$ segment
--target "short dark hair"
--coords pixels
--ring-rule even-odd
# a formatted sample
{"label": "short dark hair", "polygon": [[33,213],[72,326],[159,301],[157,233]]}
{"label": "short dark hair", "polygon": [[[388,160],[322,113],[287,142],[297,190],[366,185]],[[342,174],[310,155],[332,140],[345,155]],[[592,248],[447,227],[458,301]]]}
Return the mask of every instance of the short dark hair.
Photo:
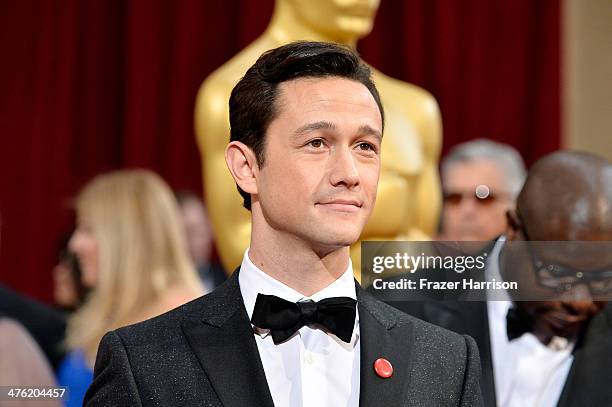
{"label": "short dark hair", "polygon": [[[247,71],[231,92],[229,103],[230,129],[230,141],[240,141],[252,149],[256,156],[257,162],[260,167],[264,164],[265,134],[269,125],[278,113],[276,103],[278,85],[283,82],[303,78],[341,77],[362,83],[371,93],[377,104],[384,124],[384,112],[378,91],[372,79],[369,67],[361,60],[356,52],[347,47],[333,43],[321,42],[298,41],[264,52]],[[251,196],[239,187],[237,188],[244,200],[244,208],[251,209]]]}

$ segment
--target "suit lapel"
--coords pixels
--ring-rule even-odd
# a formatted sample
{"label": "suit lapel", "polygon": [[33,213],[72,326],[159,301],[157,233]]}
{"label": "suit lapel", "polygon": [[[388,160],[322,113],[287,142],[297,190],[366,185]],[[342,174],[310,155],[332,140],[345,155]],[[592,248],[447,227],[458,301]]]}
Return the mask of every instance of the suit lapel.
{"label": "suit lapel", "polygon": [[612,389],[610,388],[612,373],[612,304],[609,304],[602,312],[595,316],[589,325],[582,339],[578,342],[574,352],[574,360],[558,403],[558,407],[565,407],[581,405],[598,406],[612,406]]}
{"label": "suit lapel", "polygon": [[265,407],[273,407],[273,403],[249,319],[244,306],[238,283],[238,270],[236,270],[227,282],[206,297],[199,319],[185,320],[182,325],[183,330],[191,347],[199,360],[214,389],[224,406],[236,406],[255,405]]}
{"label": "suit lapel", "polygon": [[489,330],[488,317],[486,302],[476,301],[445,301],[441,302],[424,303],[423,308],[423,315],[424,319],[434,324],[458,333],[472,336],[475,340],[479,350],[482,370],[481,387],[485,406],[496,406],[496,400],[493,366],[492,363],[492,353]]}
{"label": "suit lapel", "polygon": [[[397,405],[398,400],[404,400],[410,378],[412,353],[413,331],[412,325],[397,325],[397,321],[390,312],[385,312],[386,305],[379,303],[368,293],[358,285],[357,289],[360,335],[360,407],[369,407],[391,405]],[[379,358],[385,358],[393,365],[393,374],[390,378],[384,379],[378,376],[374,369],[374,362]]]}

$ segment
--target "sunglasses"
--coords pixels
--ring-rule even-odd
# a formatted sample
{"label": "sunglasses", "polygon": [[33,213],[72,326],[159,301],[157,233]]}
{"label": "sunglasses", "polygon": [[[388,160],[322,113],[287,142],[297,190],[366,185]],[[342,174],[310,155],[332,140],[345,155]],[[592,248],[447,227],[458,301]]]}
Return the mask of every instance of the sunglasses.
{"label": "sunglasses", "polygon": [[502,194],[497,194],[490,191],[488,187],[482,185],[475,188],[474,191],[444,191],[443,195],[444,203],[448,205],[456,206],[461,204],[465,199],[474,200],[478,205],[487,206],[506,198],[506,195]]}

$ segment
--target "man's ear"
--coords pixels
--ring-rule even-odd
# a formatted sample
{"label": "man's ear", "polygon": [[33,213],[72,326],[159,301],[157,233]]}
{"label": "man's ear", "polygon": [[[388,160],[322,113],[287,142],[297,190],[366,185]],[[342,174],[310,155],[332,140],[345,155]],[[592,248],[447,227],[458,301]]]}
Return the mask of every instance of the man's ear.
{"label": "man's ear", "polygon": [[522,227],[520,218],[519,218],[515,209],[510,209],[506,211],[507,225],[505,235],[508,240],[516,240],[520,231]]}
{"label": "man's ear", "polygon": [[255,154],[248,146],[241,142],[237,141],[232,141],[227,146],[225,152],[225,159],[230,172],[236,183],[244,192],[251,194],[257,194],[257,189],[256,176],[259,170]]}

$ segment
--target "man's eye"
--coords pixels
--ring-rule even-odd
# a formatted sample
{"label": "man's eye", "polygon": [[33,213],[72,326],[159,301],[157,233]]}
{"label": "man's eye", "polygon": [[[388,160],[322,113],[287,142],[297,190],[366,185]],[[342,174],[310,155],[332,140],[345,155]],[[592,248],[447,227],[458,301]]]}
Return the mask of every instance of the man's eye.
{"label": "man's eye", "polygon": [[363,143],[359,143],[358,148],[365,151],[373,151],[375,150],[373,146],[370,143],[362,142]]}
{"label": "man's eye", "polygon": [[311,147],[318,148],[319,148],[323,146],[323,141],[320,139],[314,139],[316,140],[312,140],[307,144],[310,145]]}

